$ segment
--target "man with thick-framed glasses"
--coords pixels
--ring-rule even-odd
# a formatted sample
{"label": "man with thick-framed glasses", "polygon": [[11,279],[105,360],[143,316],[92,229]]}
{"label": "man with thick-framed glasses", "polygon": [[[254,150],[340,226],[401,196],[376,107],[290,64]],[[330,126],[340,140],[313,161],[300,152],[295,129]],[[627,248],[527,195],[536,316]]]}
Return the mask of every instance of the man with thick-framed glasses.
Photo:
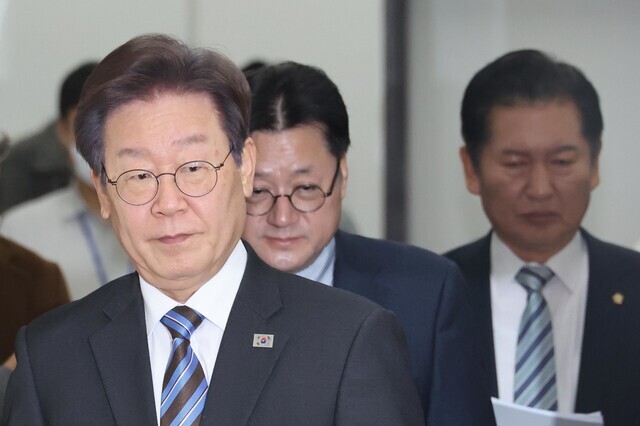
{"label": "man with thick-framed glasses", "polygon": [[331,181],[329,189],[325,192],[320,186],[313,184],[304,184],[296,186],[289,194],[284,194],[274,195],[269,189],[258,187],[254,187],[252,195],[247,200],[247,214],[251,216],[262,216],[268,214],[273,208],[280,197],[286,197],[294,209],[302,213],[313,213],[322,207],[327,197],[332,195],[340,170],[340,162],[338,161],[336,165],[336,170]]}
{"label": "man with thick-framed glasses", "polygon": [[346,154],[350,141],[346,108],[337,87],[320,69],[289,62],[263,68],[248,77],[252,92],[251,136],[255,143],[257,152],[256,173],[251,196],[247,198],[247,222],[243,235],[260,257],[273,267],[362,295],[396,313],[402,325],[409,345],[411,371],[423,405],[426,423],[432,425],[494,425],[487,382],[476,344],[474,327],[460,272],[451,262],[426,250],[392,242],[371,239],[338,230],[341,212],[341,202],[345,195],[348,175]]}
{"label": "man with thick-framed glasses", "polygon": [[86,297],[41,317],[20,331],[16,340],[17,368],[10,379],[4,425],[246,425],[419,425],[423,421],[420,403],[410,377],[406,347],[396,316],[365,299],[270,268],[240,239],[246,216],[246,201],[254,187],[255,146],[249,136],[250,90],[242,73],[227,57],[209,50],[191,48],[167,36],[149,35],[137,37],[114,50],[97,66],[84,87],[76,122],[77,146],[89,164],[103,218],[109,218],[136,271],[110,282]]}

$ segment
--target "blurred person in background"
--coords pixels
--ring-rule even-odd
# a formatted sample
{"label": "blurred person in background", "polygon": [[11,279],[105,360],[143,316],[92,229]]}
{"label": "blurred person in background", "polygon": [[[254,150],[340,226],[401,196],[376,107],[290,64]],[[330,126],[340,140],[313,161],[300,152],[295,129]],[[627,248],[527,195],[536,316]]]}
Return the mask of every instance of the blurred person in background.
{"label": "blurred person in background", "polygon": [[60,88],[58,103],[58,118],[49,124],[41,131],[12,145],[0,173],[0,214],[11,207],[68,185],[73,175],[67,152],[68,139],[73,133],[73,123],[81,89],[86,79],[96,64],[93,62],[87,62],[72,70],[65,78]]}
{"label": "blurred person in background", "polygon": [[579,69],[536,50],[520,50],[503,55],[476,73],[465,90],[461,108],[463,146],[460,151],[467,188],[471,194],[478,195],[492,227],[487,236],[446,253],[460,267],[466,277],[478,316],[479,332],[490,360],[492,394],[502,400],[534,408],[567,413],[602,412],[605,425],[640,425],[640,417],[640,254],[634,251],[599,240],[581,227],[592,192],[599,183],[599,157],[602,143],[603,121],[598,95],[593,85]]}
{"label": "blurred person in background", "polygon": [[[64,122],[58,124],[58,138],[72,170],[72,178],[70,184],[65,187],[28,201],[14,207],[5,212],[0,223],[0,234],[21,244],[46,259],[58,264],[63,271],[72,300],[79,299],[105,283],[131,271],[130,263],[108,221],[101,218],[98,197],[91,181],[91,171],[87,163],[77,151],[73,126],[78,106],[73,104],[67,111]],[[73,75],[74,89],[80,90],[81,85],[95,67],[93,63],[84,66]],[[74,93],[74,100],[78,103],[79,93]]]}

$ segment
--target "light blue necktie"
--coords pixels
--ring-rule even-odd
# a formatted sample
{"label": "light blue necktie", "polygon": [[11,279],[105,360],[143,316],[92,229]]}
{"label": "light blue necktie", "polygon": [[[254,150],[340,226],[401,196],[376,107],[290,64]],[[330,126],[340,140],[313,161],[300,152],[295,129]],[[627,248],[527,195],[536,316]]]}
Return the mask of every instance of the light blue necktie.
{"label": "light blue necktie", "polygon": [[516,367],[514,383],[514,403],[540,409],[557,411],[556,371],[555,364],[553,334],[550,311],[541,292],[542,288],[555,274],[544,265],[532,264],[522,267],[516,276],[516,281],[522,285],[528,293],[526,306],[520,323],[516,359]]}
{"label": "light blue necktie", "polygon": [[173,339],[171,355],[166,370],[163,383],[160,414],[161,418],[161,426],[198,425],[204,406],[208,385],[202,368],[196,355],[193,351],[190,344],[191,335],[203,320],[203,316],[194,310],[186,306],[177,306],[167,313],[161,320],[169,331]]}

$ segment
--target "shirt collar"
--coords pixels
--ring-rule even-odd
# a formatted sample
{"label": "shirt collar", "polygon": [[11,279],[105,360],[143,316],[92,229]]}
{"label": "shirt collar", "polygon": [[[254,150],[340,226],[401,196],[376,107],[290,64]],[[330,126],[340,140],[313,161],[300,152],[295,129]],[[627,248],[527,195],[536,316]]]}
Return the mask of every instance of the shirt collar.
{"label": "shirt collar", "polygon": [[330,241],[323,249],[316,259],[308,266],[302,270],[297,272],[296,275],[312,280],[331,286],[333,286],[333,276],[335,261],[335,237],[330,240]]}
{"label": "shirt collar", "polygon": [[[584,265],[588,267],[588,252],[586,244],[580,232],[577,232],[571,241],[559,252],[550,258],[545,264],[554,272],[555,276],[570,293],[576,292],[577,288],[584,280],[582,276],[584,268],[576,267],[576,265]],[[502,280],[512,280],[523,265],[528,263],[520,258],[512,252],[510,248],[493,232],[491,236],[491,275]]]}
{"label": "shirt collar", "polygon": [[[233,251],[219,272],[194,293],[184,304],[197,311],[208,320],[224,331],[228,318],[245,270],[247,261],[247,252],[242,242],[238,241]],[[170,298],[140,276],[140,285],[144,303],[147,335],[151,334],[155,326],[159,324],[161,319],[168,311],[181,304]]]}
{"label": "shirt collar", "polygon": [[[547,261],[546,265],[553,270],[555,274],[571,293],[574,293],[582,282],[587,282],[583,279],[579,279],[582,274],[582,269],[586,269],[588,275],[588,251],[586,243],[580,232],[578,232],[566,247]],[[578,265],[584,265],[584,268],[579,268]]]}

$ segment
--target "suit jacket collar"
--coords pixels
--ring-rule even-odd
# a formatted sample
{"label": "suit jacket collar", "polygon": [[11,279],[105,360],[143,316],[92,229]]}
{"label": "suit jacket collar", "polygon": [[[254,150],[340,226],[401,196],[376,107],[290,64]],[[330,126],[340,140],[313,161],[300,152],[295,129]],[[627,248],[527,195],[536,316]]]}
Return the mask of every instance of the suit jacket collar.
{"label": "suit jacket collar", "polygon": [[[224,333],[208,392],[202,419],[203,424],[208,420],[221,424],[243,425],[247,423],[263,388],[289,338],[287,331],[273,324],[272,317],[284,307],[280,291],[280,281],[288,276],[272,269],[259,259],[251,247],[245,243],[248,253],[247,266]],[[122,278],[113,296],[103,309],[107,323],[90,336],[90,344],[116,424],[157,424],[144,315],[144,307],[137,274],[131,274]],[[253,348],[252,343],[255,334],[273,334],[273,348]]]}
{"label": "suit jacket collar", "polygon": [[89,338],[95,360],[116,424],[157,424],[154,401],[150,363],[146,333],[143,301],[137,274],[124,276],[116,288],[115,294],[103,310],[107,320],[106,324],[94,332]]}
{"label": "suit jacket collar", "polygon": [[[609,357],[605,351],[618,347],[625,347],[623,342],[629,335],[618,335],[620,331],[625,329],[624,320],[620,315],[621,311],[612,303],[611,298],[614,293],[620,291],[623,295],[626,289],[617,287],[624,283],[630,283],[629,279],[625,277],[629,272],[624,268],[635,266],[631,264],[626,265],[611,253],[612,246],[597,239],[584,230],[580,230],[587,244],[589,255],[589,273],[587,302],[576,403],[575,408],[576,412],[591,412],[601,410],[609,379],[606,368]],[[620,344],[612,344],[617,338]]]}
{"label": "suit jacket collar", "polygon": [[495,361],[495,351],[493,343],[494,339],[493,333],[490,284],[491,264],[490,255],[491,231],[486,236],[468,245],[468,250],[465,254],[465,261],[464,274],[472,293],[470,299],[475,301],[475,305],[477,308],[477,314],[480,321],[480,327],[481,341],[492,343],[487,348],[487,366],[489,370],[491,396],[498,397],[498,392],[497,375]]}
{"label": "suit jacket collar", "polygon": [[[267,380],[288,340],[286,330],[276,328],[270,320],[283,306],[279,285],[282,275],[274,271],[259,259],[251,247],[246,243],[248,255],[247,266],[224,333],[209,388],[201,423],[209,421],[219,424],[241,425],[246,424]],[[273,334],[273,348],[256,348],[251,345],[255,334]]]}
{"label": "suit jacket collar", "polygon": [[376,300],[375,295],[371,293],[376,290],[375,280],[379,270],[376,266],[369,264],[363,266],[359,260],[363,257],[358,252],[362,247],[358,248],[354,247],[353,235],[340,230],[335,233],[336,249],[336,254],[334,274],[334,287],[341,288],[363,296],[372,300]]}

